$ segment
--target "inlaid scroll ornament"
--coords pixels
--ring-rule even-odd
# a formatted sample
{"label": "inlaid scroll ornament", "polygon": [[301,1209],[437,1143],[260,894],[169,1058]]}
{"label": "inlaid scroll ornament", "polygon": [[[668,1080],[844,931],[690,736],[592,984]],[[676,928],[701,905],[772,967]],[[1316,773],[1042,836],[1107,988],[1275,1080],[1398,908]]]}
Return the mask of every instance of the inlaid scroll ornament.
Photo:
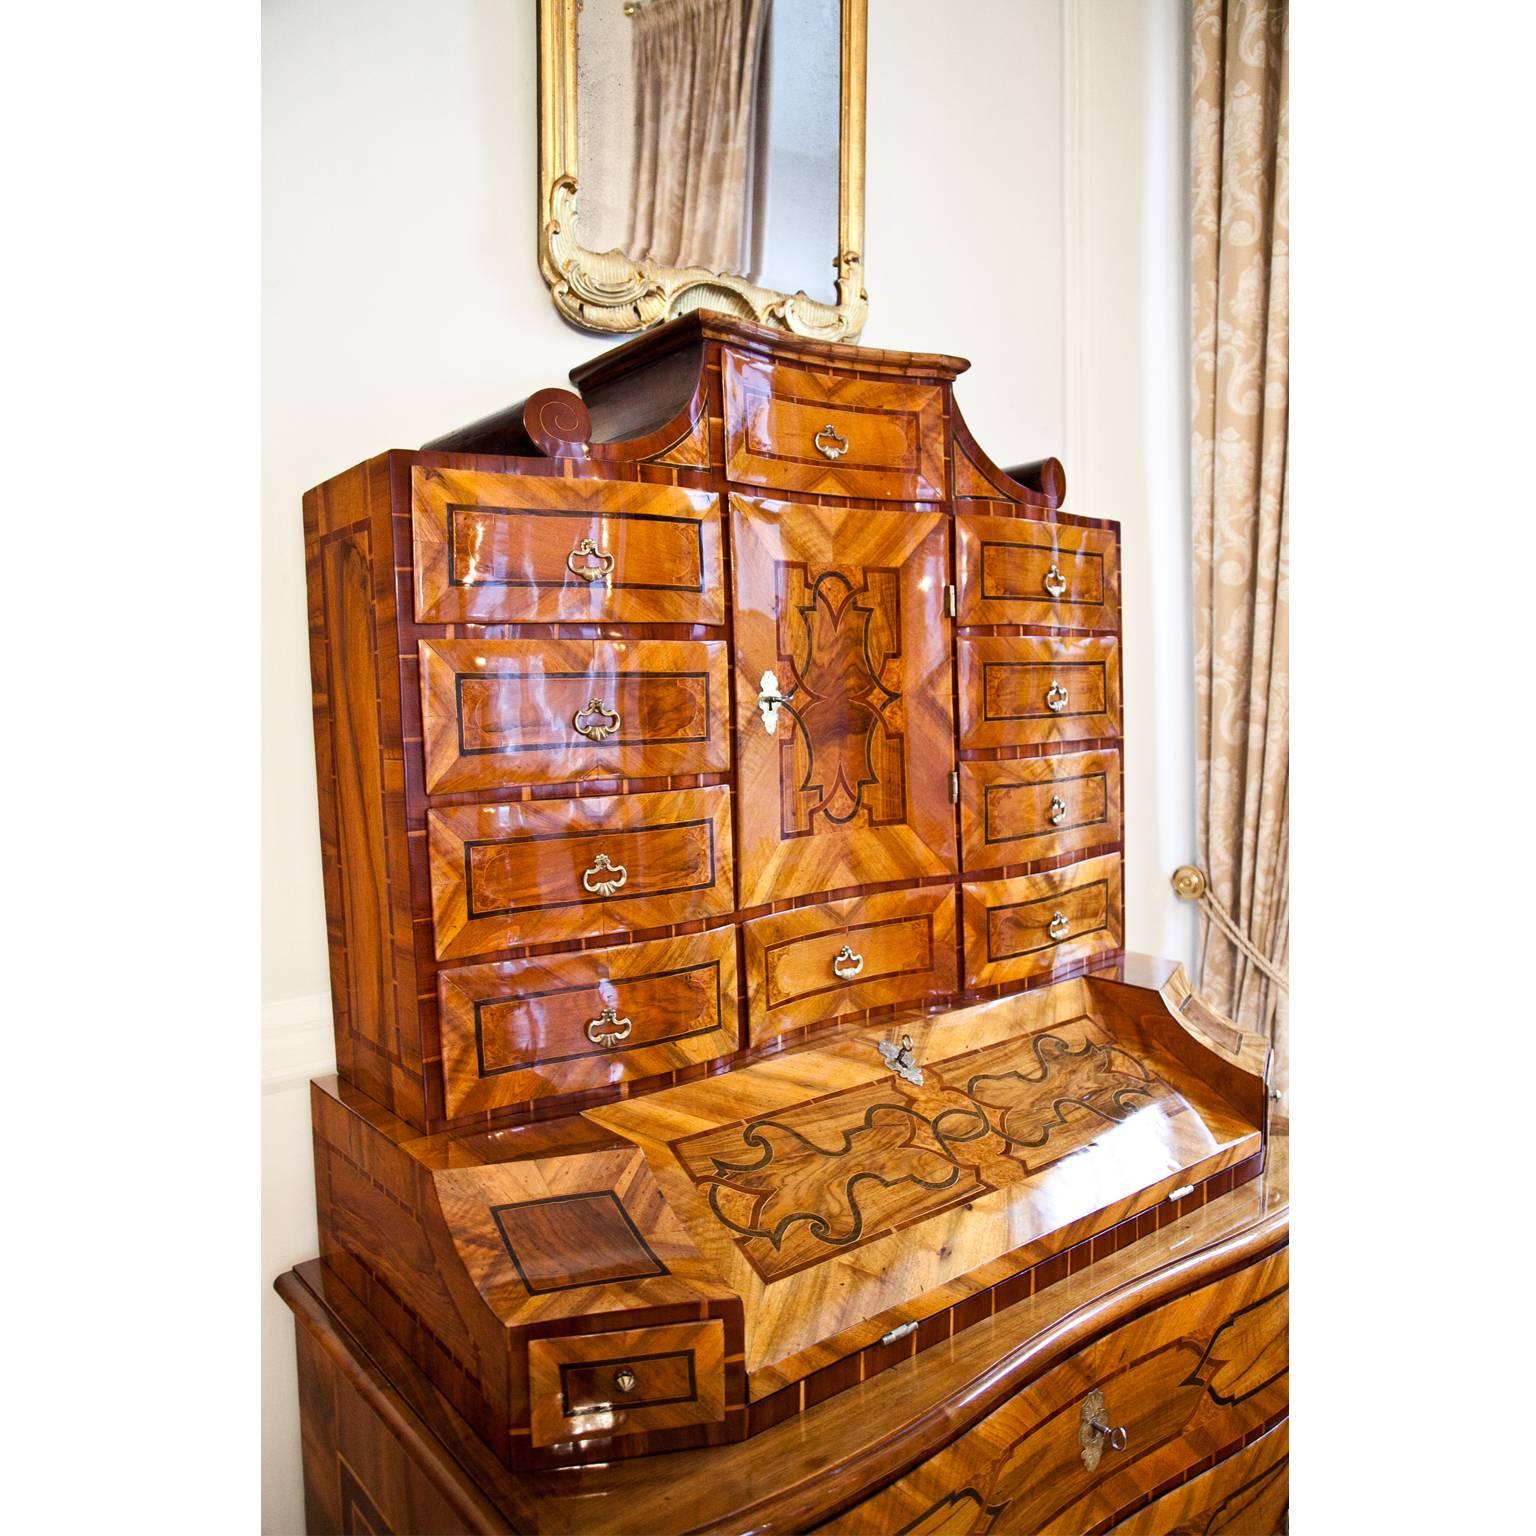
{"label": "inlaid scroll ornament", "polygon": [[582,885],[588,892],[606,897],[611,896],[627,883],[627,867],[620,865],[614,865],[607,854],[599,853],[590,867],[582,875]]}
{"label": "inlaid scroll ornament", "polygon": [[601,742],[619,729],[621,718],[618,711],[608,707],[600,697],[594,697],[572,717],[574,729],[581,735],[595,742]]}

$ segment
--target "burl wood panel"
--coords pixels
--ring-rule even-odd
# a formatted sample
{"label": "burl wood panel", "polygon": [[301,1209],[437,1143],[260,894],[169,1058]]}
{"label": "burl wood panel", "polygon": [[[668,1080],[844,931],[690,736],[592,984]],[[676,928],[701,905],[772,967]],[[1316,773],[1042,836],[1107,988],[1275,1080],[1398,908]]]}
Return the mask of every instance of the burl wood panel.
{"label": "burl wood panel", "polygon": [[963,866],[968,873],[1024,863],[1119,842],[1121,834],[1121,759],[1116,749],[985,762],[963,762],[960,767],[961,850]]}
{"label": "burl wood panel", "polygon": [[1115,635],[1077,636],[963,637],[958,641],[960,714],[960,745],[967,749],[1099,739],[1121,735],[1120,643]]}
{"label": "burl wood panel", "polygon": [[966,883],[963,890],[966,985],[976,987],[1023,980],[1122,946],[1123,883],[1121,858],[1117,853],[1084,860],[1061,869],[1005,880]]}
{"label": "burl wood panel", "polygon": [[1114,531],[1030,520],[959,513],[956,518],[958,618],[963,625],[1014,624],[1107,630],[1119,628],[1119,572],[1117,543]]}
{"label": "burl wood panel", "polygon": [[552,1094],[572,1093],[654,1075],[729,1054],[738,1046],[736,946],[732,927],[678,938],[443,970],[438,979],[447,1114],[451,1116],[492,1109]]}
{"label": "burl wood panel", "polygon": [[934,384],[862,377],[843,372],[813,370],[723,349],[721,366],[724,392],[726,475],[731,480],[792,492],[911,501],[944,499],[944,390]]}
{"label": "burl wood panel", "polygon": [[598,778],[635,778],[720,771],[729,769],[727,648],[724,642],[637,640],[436,640],[419,642],[427,791],[441,793]]}
{"label": "burl wood panel", "polygon": [[[953,872],[956,868],[954,819],[948,775],[953,766],[949,626],[942,607],[948,556],[948,523],[941,514],[823,508],[731,496],[734,575],[741,905],[747,907],[797,894]],[[774,673],[786,703],[770,735],[758,705],[764,672]]]}
{"label": "burl wood panel", "polygon": [[[1120,1328],[1032,1383],[948,1448],[823,1530],[845,1536],[905,1532],[966,1536],[1004,1532],[1089,1531],[1133,1507],[1172,1476],[1212,1455],[1225,1453],[1287,1409],[1288,1398],[1288,1250],[1283,1250]],[[1124,1450],[1103,1449],[1091,1468],[1082,1453],[1082,1401],[1096,1388],[1103,1396],[1103,1423],[1128,1432]],[[1274,1531],[1249,1503],[1246,1519],[1220,1528],[1244,1532]],[[1165,1532],[1189,1527],[1145,1522],[1117,1528]]]}
{"label": "burl wood panel", "polygon": [[754,919],[742,926],[751,1037],[756,1043],[790,1028],[897,1003],[919,1003],[926,998],[952,995],[957,989],[955,892],[948,886],[868,895],[799,908]]}
{"label": "burl wood panel", "polygon": [[714,493],[653,484],[415,467],[411,472],[416,619],[419,623],[594,622],[598,621],[724,623],[719,498]]}
{"label": "burl wood panel", "polygon": [[729,789],[719,786],[698,790],[438,808],[428,816],[436,952],[439,959],[486,953],[528,942],[549,942],[661,926],[728,913],[732,905],[732,856]]}
{"label": "burl wood panel", "polygon": [[[532,1441],[538,1447],[566,1440],[653,1431],[720,1422],[725,1418],[724,1327],[717,1319],[669,1326],[531,1340],[528,1349]],[[635,1380],[627,1391],[618,1378],[626,1370]]]}
{"label": "burl wood panel", "polygon": [[1115,1536],[1269,1536],[1281,1532],[1288,1503],[1288,1416],[1264,1435],[1215,1466],[1148,1504],[1145,1508],[1112,1527]]}

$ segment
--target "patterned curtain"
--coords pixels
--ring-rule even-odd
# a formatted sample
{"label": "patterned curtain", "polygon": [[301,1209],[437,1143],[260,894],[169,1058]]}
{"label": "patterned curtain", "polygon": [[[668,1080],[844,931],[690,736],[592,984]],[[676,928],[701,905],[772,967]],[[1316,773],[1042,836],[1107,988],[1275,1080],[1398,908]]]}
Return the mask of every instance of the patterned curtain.
{"label": "patterned curtain", "polygon": [[[1252,947],[1284,974],[1288,960],[1288,535],[1287,531],[1288,213],[1288,0],[1193,0],[1191,105],[1193,333],[1192,469],[1199,856],[1213,893]],[[1285,1093],[1286,995],[1215,925],[1209,926],[1199,976],[1203,995],[1243,1025],[1273,1033],[1279,1088]]]}
{"label": "patterned curtain", "polygon": [[759,69],[768,0],[647,0],[634,15],[635,157],[627,253],[670,266],[701,266],[717,272],[744,273],[749,182],[756,117]]}

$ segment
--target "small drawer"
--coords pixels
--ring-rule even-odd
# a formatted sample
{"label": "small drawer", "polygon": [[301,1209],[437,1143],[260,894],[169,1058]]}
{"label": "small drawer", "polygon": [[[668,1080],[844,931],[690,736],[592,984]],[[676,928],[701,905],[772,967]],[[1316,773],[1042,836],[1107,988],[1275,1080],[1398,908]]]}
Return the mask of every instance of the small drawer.
{"label": "small drawer", "polygon": [[531,1439],[536,1448],[599,1435],[605,1438],[721,1422],[725,1416],[724,1326],[718,1319],[667,1326],[530,1340],[528,1350]]}
{"label": "small drawer", "polygon": [[525,640],[436,640],[420,642],[426,790],[436,793],[493,788],[525,782],[564,782],[599,777],[642,777],[729,769],[727,656],[725,642]]}
{"label": "small drawer", "polygon": [[583,622],[616,621],[722,624],[724,620],[719,499],[714,493],[628,482],[417,468],[412,469],[412,515],[416,618],[418,623]]}
{"label": "small drawer", "polygon": [[1118,547],[1114,531],[1013,518],[961,514],[957,518],[958,622],[962,624],[1020,624],[1115,630],[1119,628],[1119,582]]}
{"label": "small drawer", "polygon": [[457,968],[438,973],[446,1113],[451,1116],[500,1108],[550,1094],[584,1091],[665,1072],[732,1053],[738,1044],[735,930],[727,927],[674,939]]}
{"label": "small drawer", "polygon": [[872,1008],[950,995],[957,990],[954,889],[943,887],[886,893],[799,908],[758,918],[743,925],[746,983],[748,990],[751,1041],[755,1044],[786,1029]]}
{"label": "small drawer", "polygon": [[525,943],[546,943],[666,925],[726,914],[732,906],[732,855],[729,789],[718,787],[674,792],[444,807],[427,813],[436,954],[439,959],[486,953]]}
{"label": "small drawer", "polygon": [[1063,965],[1121,947],[1123,930],[1122,860],[1118,854],[1088,859],[1059,870],[1007,880],[964,884],[966,986],[970,987],[1017,981],[1048,973]]}
{"label": "small drawer", "polygon": [[1121,734],[1120,648],[1117,636],[1060,637],[1030,636],[1005,638],[962,638],[958,641],[961,747],[969,749],[1114,738]]}
{"label": "small drawer", "polygon": [[1121,834],[1121,781],[1119,752],[1110,750],[991,762],[965,762],[960,768],[962,860],[968,872],[1024,863],[1118,842]]}
{"label": "small drawer", "polygon": [[723,355],[726,473],[731,480],[788,491],[909,501],[945,498],[943,398],[939,387],[897,380],[870,379],[804,369],[724,350]]}

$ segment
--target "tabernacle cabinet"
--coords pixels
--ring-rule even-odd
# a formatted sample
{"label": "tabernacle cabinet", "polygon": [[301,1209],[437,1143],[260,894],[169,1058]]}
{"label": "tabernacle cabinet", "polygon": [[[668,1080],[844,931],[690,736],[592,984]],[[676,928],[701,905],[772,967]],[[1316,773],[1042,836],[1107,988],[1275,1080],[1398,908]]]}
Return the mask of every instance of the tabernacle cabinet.
{"label": "tabernacle cabinet", "polygon": [[313,1088],[321,1260],[280,1283],[299,1317],[310,1529],[1016,1531],[1275,1529],[1285,1509],[1285,1196],[1268,1137],[1264,1049],[1202,1003],[1178,967],[1125,953],[1119,540],[1115,523],[1067,513],[1056,461],[1002,471],[971,439],[952,394],[961,359],[812,342],[701,311],[633,340],[573,373],[581,395],[551,389],[413,452],[386,452],[305,498],[317,759],[339,1075]]}

